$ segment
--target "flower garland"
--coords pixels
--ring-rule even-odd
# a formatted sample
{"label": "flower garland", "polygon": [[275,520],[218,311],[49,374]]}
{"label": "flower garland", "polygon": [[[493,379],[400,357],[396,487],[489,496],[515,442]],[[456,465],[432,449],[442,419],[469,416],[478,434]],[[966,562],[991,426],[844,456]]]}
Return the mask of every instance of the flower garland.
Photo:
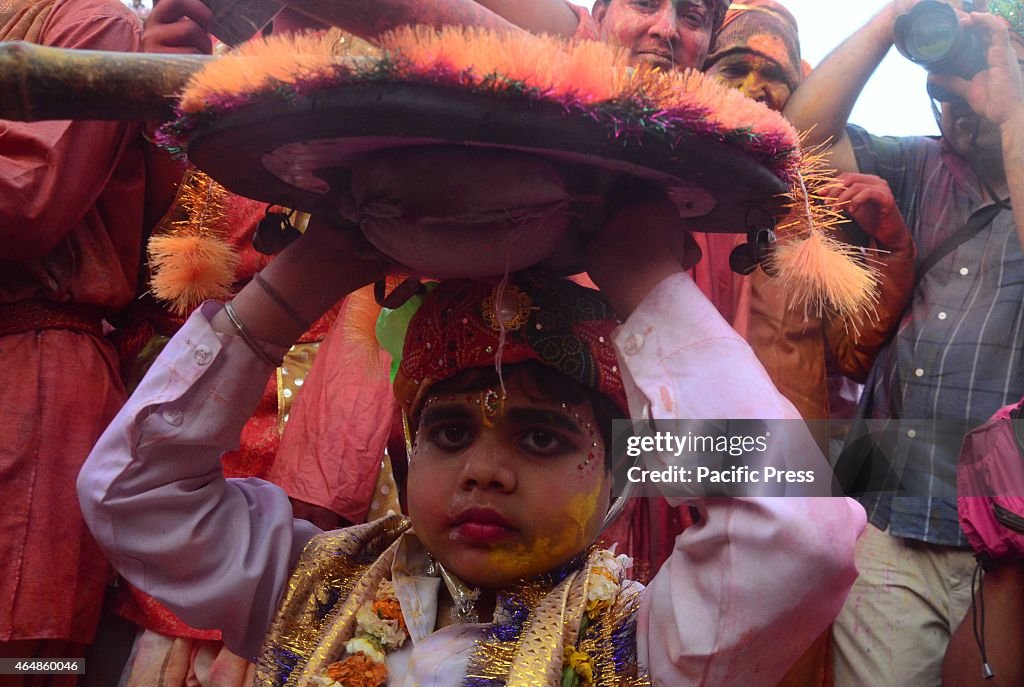
{"label": "flower garland", "polygon": [[[382,580],[372,601],[365,602],[357,612],[355,633],[345,646],[347,657],[327,666],[308,683],[308,687],[384,687],[388,682],[386,654],[401,647],[408,637],[408,631],[391,580]],[[614,643],[636,643],[630,632],[617,639],[626,618],[614,619],[606,632],[602,629],[608,616],[617,606],[627,570],[633,566],[630,557],[603,550],[594,552],[595,562],[591,565],[587,585],[587,601],[576,644],[565,647],[561,687],[594,687],[600,674],[620,672],[601,667],[609,661],[603,659],[592,635],[607,633]],[[482,675],[471,669],[465,684],[491,684],[495,677],[506,675],[517,648],[519,636],[532,608],[550,588],[549,583],[519,588],[518,593],[500,595],[491,631],[492,639],[509,646],[500,647],[503,661],[493,652],[488,652],[488,669]]]}
{"label": "flower garland", "polygon": [[[578,637],[582,641],[590,627],[615,605],[624,581],[626,571],[632,567],[634,561],[628,556],[623,554],[617,555],[611,550],[601,550],[595,553],[596,560],[591,567],[587,584],[587,600],[585,613],[580,625]],[[594,660],[587,651],[582,650],[579,642],[575,645],[567,645],[564,650],[563,674],[560,687],[594,687]]]}
{"label": "flower garland", "polygon": [[386,654],[401,647],[408,637],[408,630],[391,580],[383,579],[379,584],[374,599],[364,603],[356,613],[356,632],[344,647],[349,655],[344,659],[329,665],[311,682],[311,687],[382,687],[387,684],[388,674],[386,663]]}

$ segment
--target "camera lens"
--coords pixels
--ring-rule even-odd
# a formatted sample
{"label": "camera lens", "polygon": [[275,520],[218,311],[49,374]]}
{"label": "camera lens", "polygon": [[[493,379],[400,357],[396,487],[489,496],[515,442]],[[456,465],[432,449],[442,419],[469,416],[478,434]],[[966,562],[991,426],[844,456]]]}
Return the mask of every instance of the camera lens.
{"label": "camera lens", "polygon": [[937,0],[922,0],[907,13],[897,18],[893,30],[894,43],[901,54],[935,74],[952,74],[968,79],[987,67],[985,44],[982,36],[975,30],[963,27],[953,7]]}
{"label": "camera lens", "polygon": [[894,28],[894,41],[900,53],[918,64],[927,65],[941,60],[949,55],[957,41],[960,30],[958,17],[950,6],[940,2],[927,1],[918,4],[908,13],[899,17]]}
{"label": "camera lens", "polygon": [[916,18],[915,22],[911,24],[905,38],[905,46],[910,60],[922,64],[927,64],[941,59],[949,54],[957,38],[959,26],[954,15],[950,23],[948,14],[929,11]]}

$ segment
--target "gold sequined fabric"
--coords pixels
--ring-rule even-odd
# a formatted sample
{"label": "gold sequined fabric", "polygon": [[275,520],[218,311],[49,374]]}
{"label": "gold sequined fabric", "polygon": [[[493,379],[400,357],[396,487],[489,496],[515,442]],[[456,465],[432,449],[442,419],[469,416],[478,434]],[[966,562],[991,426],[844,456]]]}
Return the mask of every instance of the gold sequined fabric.
{"label": "gold sequined fabric", "polygon": [[389,577],[399,537],[411,526],[407,517],[394,515],[366,524],[320,534],[307,544],[289,581],[285,596],[272,623],[257,663],[256,686],[261,687],[304,687],[317,670],[344,656],[344,643],[354,634],[355,614],[363,602],[373,597],[380,580]]}
{"label": "gold sequined fabric", "polygon": [[[257,687],[306,687],[323,668],[345,656],[344,646],[355,630],[355,614],[363,603],[372,599],[381,579],[389,578],[401,535],[410,529],[410,521],[405,516],[390,516],[370,523],[318,535],[304,548],[257,664]],[[528,583],[510,593],[529,610],[520,632],[501,640],[493,635],[479,642],[469,663],[466,685],[485,683],[493,687],[536,687],[561,685],[564,647],[572,645],[589,655],[594,666],[594,684],[600,687],[642,687],[651,683],[636,663],[636,620],[639,603],[638,589],[626,587],[615,605],[579,632],[585,613],[591,569],[598,557],[595,549],[581,568],[570,573],[559,584]]]}
{"label": "gold sequined fabric", "polygon": [[276,370],[277,380],[278,408],[278,434],[283,433],[285,425],[289,418],[292,404],[309,374],[314,359],[320,347],[320,341],[305,343],[295,343],[286,354],[282,363]]}

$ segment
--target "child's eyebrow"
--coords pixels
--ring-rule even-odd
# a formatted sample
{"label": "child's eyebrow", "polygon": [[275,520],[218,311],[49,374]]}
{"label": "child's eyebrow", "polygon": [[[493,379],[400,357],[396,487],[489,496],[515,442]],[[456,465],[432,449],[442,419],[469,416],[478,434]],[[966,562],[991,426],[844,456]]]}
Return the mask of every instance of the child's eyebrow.
{"label": "child's eyebrow", "polygon": [[468,421],[472,420],[472,415],[466,407],[458,405],[439,405],[430,408],[425,412],[420,423],[425,425],[448,421]]}
{"label": "child's eyebrow", "polygon": [[566,415],[556,411],[543,410],[532,408],[512,408],[507,410],[505,414],[508,420],[520,424],[536,424],[545,425],[561,429],[577,435],[582,435],[582,429],[579,424]]}

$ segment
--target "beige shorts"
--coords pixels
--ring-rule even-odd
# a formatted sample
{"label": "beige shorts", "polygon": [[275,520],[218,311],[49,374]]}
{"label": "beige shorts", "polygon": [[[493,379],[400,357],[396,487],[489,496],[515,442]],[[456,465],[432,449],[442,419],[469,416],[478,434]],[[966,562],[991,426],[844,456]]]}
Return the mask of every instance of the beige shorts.
{"label": "beige shorts", "polygon": [[940,687],[943,658],[952,633],[963,619],[971,603],[971,578],[975,565],[971,550],[940,546],[892,536],[869,524],[857,545],[856,560],[860,574],[834,625],[835,687]]}

